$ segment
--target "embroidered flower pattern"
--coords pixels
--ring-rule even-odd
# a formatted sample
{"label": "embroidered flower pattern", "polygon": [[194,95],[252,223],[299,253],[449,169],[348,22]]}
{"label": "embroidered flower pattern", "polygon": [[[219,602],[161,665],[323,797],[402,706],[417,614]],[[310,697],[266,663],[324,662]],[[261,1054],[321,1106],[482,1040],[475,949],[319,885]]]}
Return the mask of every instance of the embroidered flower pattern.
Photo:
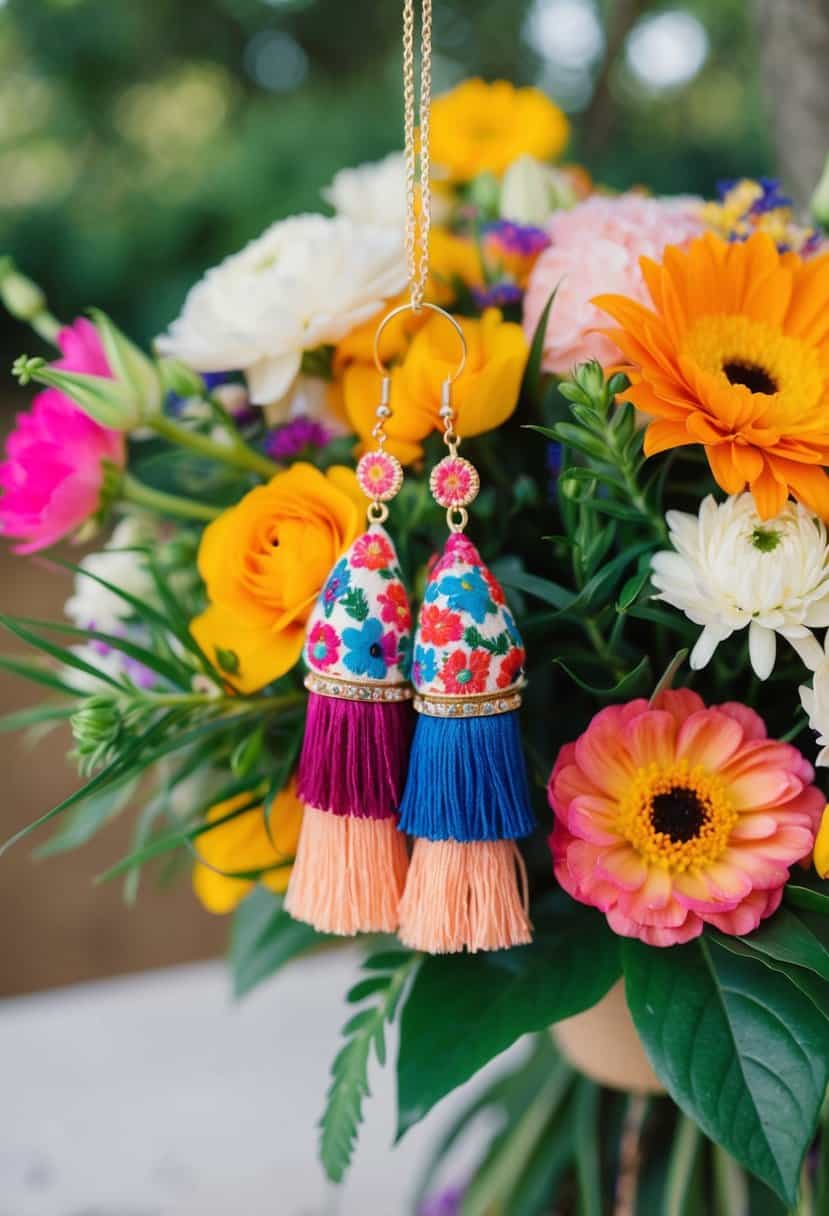
{"label": "embroidered flower pattern", "polygon": [[352,545],[331,572],[309,621],[304,653],[307,666],[331,679],[351,682],[364,680],[396,684],[408,680],[412,657],[411,612],[395,549],[386,532],[378,525],[371,525]]}
{"label": "embroidered flower pattern", "polygon": [[433,682],[437,675],[437,658],[436,651],[430,647],[419,645],[414,649],[414,659],[412,667],[412,680],[419,686]]}
{"label": "embroidered flower pattern", "polygon": [[420,635],[422,643],[427,643],[437,646],[443,646],[451,642],[459,641],[463,633],[463,623],[459,614],[448,609],[443,609],[433,604],[425,604],[420,615]]}
{"label": "embroidered flower pattern", "polygon": [[505,689],[519,682],[521,678],[526,657],[523,648],[515,647],[501,661],[499,671],[496,682],[499,689]]}
{"label": "embroidered flower pattern", "polygon": [[323,622],[317,621],[310,631],[307,646],[307,653],[310,664],[318,669],[325,670],[339,658],[339,637],[335,629]]}
{"label": "embroidered flower pattern", "polygon": [[484,564],[474,545],[461,533],[449,538],[441,556],[431,563],[415,640],[412,680],[418,692],[425,695],[463,697],[485,694],[498,696],[522,682],[526,654],[515,621],[505,605],[505,596],[498,582]]}
{"label": "embroidered flower pattern", "polygon": [[350,583],[350,574],[347,561],[344,557],[336,565],[329,576],[322,593],[322,603],[325,616],[330,617],[336,603],[348,590]]}
{"label": "embroidered flower pattern", "polygon": [[343,631],[342,640],[347,649],[343,660],[345,665],[352,674],[374,680],[382,680],[386,675],[388,667],[396,661],[398,648],[396,639],[393,633],[384,633],[382,623],[374,618],[370,618],[359,628],[348,628]]}
{"label": "embroidered flower pattern", "polygon": [[377,571],[385,569],[394,563],[395,555],[392,545],[384,536],[375,531],[371,531],[366,533],[355,542],[351,554],[351,562],[354,567]]}
{"label": "embroidered flower pattern", "polygon": [[386,592],[378,596],[378,603],[382,605],[381,618],[384,622],[392,624],[395,630],[402,633],[408,631],[411,626],[411,614],[406,593],[402,583],[393,582],[389,584]]}
{"label": "embroidered flower pattern", "polygon": [[446,597],[451,608],[469,615],[476,624],[482,624],[489,613],[495,612],[496,608],[491,597],[489,585],[482,574],[480,566],[476,566],[458,576],[445,576],[438,585],[438,592]]}
{"label": "embroidered flower pattern", "polygon": [[469,652],[460,649],[453,652],[445,662],[439,674],[446,693],[450,695],[461,696],[485,692],[491,659],[487,653],[477,650]]}

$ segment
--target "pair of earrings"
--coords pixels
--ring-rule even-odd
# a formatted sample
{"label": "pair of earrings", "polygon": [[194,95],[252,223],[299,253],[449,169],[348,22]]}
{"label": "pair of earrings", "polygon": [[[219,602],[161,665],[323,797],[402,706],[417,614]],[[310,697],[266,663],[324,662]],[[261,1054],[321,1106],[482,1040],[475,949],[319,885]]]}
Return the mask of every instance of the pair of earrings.
{"label": "pair of earrings", "polygon": [[[399,461],[385,450],[385,426],[390,414],[390,377],[378,354],[384,326],[411,306],[405,304],[386,315],[375,337],[375,360],[383,378],[373,437],[378,447],[361,458],[356,476],[368,499],[368,526],[332,570],[309,621],[305,650],[309,706],[297,784],[306,809],[285,907],[295,917],[327,933],[397,932],[403,944],[430,953],[501,949],[530,941],[525,870],[515,840],[531,833],[534,825],[518,725],[524,662],[524,647],[500,586],[466,536],[467,508],[479,493],[479,476],[473,465],[460,455],[450,390],[466,364],[466,342],[457,321],[437,305],[422,303],[451,322],[464,346],[460,365],[443,384],[440,414],[448,453],[432,470],[429,489],[446,512],[450,536],[430,570],[412,646],[411,611],[395,548],[383,525],[404,477]],[[410,860],[406,836],[415,838]]]}

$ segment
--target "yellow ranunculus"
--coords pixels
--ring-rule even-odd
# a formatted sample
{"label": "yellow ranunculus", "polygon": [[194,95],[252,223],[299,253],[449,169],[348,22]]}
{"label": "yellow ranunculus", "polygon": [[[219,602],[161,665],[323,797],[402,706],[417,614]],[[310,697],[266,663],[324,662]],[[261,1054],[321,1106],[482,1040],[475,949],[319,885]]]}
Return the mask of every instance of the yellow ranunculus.
{"label": "yellow ranunculus", "polygon": [[192,633],[206,654],[241,692],[253,692],[287,672],[300,658],[308,616],[334,563],[360,532],[363,522],[364,500],[352,470],[336,465],[324,474],[310,464],[300,462],[250,492],[207,527],[201,541],[197,565],[206,585],[210,606],[190,624]]}
{"label": "yellow ranunculus", "polygon": [[[515,410],[529,347],[520,325],[503,321],[500,311],[489,308],[480,319],[459,318],[469,349],[466,369],[453,388],[453,402],[456,412],[456,428],[462,438],[476,435],[499,427]],[[439,414],[442,384],[458,365],[459,340],[446,319],[432,314],[414,336],[401,362],[391,369],[391,397],[392,415],[387,424],[388,448],[405,463],[414,462],[422,453],[422,442],[433,429],[443,429]],[[369,445],[379,390],[379,377],[372,364],[352,363],[342,374],[343,397],[349,421],[365,445]]]}
{"label": "yellow ranunculus", "polygon": [[820,827],[815,842],[813,856],[814,867],[820,877],[825,879],[829,877],[829,805],[824,810]]}
{"label": "yellow ranunculus", "polygon": [[[193,885],[196,896],[209,911],[220,914],[231,912],[255,885],[253,880],[227,876],[233,873],[265,869],[259,881],[275,893],[283,893],[287,887],[302,821],[303,807],[296,794],[295,782],[291,781],[278,795],[271,809],[269,822],[270,837],[265,824],[263,806],[259,805],[198,836],[194,845],[206,864],[196,863],[193,870]],[[213,806],[207,814],[207,822],[214,822],[249,803],[252,795],[243,793]]]}
{"label": "yellow ranunculus", "polygon": [[565,147],[569,136],[569,123],[560,108],[536,88],[517,88],[505,80],[489,84],[476,78],[465,81],[433,102],[431,118],[431,152],[434,163],[445,171],[453,181],[468,181],[484,171],[500,176],[519,156],[527,154],[545,162],[557,157]]}

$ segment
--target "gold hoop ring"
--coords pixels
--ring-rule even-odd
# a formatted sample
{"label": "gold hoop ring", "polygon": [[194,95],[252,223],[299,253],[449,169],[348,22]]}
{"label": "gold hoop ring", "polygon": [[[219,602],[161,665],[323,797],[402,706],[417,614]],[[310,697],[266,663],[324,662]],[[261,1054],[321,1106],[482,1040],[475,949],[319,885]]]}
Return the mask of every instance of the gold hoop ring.
{"label": "gold hoop ring", "polygon": [[380,356],[380,340],[385,329],[389,322],[399,315],[408,311],[415,312],[421,309],[428,309],[440,315],[450,323],[458,335],[461,345],[461,359],[454,373],[448,377],[446,383],[451,384],[455,382],[463,372],[466,366],[468,350],[466,338],[458,321],[447,311],[438,305],[424,301],[416,309],[413,304],[408,302],[398,306],[389,312],[380,323],[375,334],[374,343],[374,361],[378,371],[382,376],[387,377],[389,373]]}

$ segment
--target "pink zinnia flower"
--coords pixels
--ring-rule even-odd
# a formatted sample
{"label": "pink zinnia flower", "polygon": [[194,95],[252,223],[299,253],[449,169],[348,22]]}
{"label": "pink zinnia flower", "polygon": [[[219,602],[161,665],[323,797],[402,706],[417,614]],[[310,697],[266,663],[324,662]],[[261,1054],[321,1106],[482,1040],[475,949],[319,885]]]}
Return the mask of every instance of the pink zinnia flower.
{"label": "pink zinnia flower", "polygon": [[[123,468],[125,461],[125,442],[122,434],[99,425],[76,407],[68,397],[51,387],[36,396],[30,410],[17,416],[16,425],[6,444],[6,460],[0,466],[0,531],[9,536],[21,538],[25,542],[14,547],[22,555],[44,549],[75,530],[98,510],[104,478],[104,461]],[[58,342],[64,357],[53,365],[64,370],[112,377],[96,328],[87,319],[79,319],[58,334]]]}
{"label": "pink zinnia flower", "polygon": [[645,304],[650,302],[639,265],[639,258],[644,255],[659,261],[666,245],[683,244],[704,231],[697,214],[700,201],[692,199],[661,200],[628,193],[615,197],[592,196],[569,211],[555,212],[547,228],[552,244],[540,255],[530,275],[524,302],[524,330],[531,341],[542,313],[553,291],[558,288],[548,321],[542,364],[544,370],[563,375],[579,363],[596,358],[604,367],[620,359],[620,351],[606,336],[594,330],[607,324],[607,316],[590,302],[599,293],[619,293]]}
{"label": "pink zinnia flower", "polygon": [[550,843],[557,880],[575,899],[603,910],[613,931],[658,947],[680,944],[698,936],[706,923],[734,936],[749,933],[778,908],[791,865],[811,854],[825,798],[812,783],[814,770],[793,746],[767,739],[765,724],[755,712],[736,702],[706,708],[697,693],[684,690],[662,693],[653,708],[643,699],[604,709],[594,717],[584,735],[561,749],[547,791],[556,819]]}

